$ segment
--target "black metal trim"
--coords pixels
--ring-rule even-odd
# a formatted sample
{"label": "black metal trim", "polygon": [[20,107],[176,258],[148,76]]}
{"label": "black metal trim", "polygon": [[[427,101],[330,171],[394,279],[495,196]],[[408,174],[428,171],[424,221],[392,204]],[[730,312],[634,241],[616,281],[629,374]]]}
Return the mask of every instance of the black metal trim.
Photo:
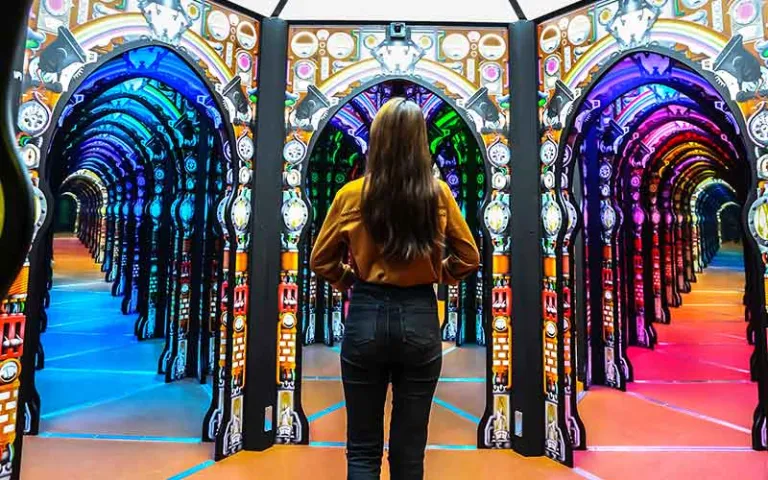
{"label": "black metal trim", "polygon": [[522,21],[527,20],[527,17],[524,11],[517,0],[509,0],[509,2],[518,17],[518,19]]}
{"label": "black metal trim", "polygon": [[264,15],[237,4],[234,3],[230,0],[213,0],[214,3],[218,5],[246,15],[253,15],[253,19],[257,20],[260,22],[267,17]]}
{"label": "black metal trim", "polygon": [[317,27],[329,27],[327,28],[350,26],[386,26],[392,23],[402,22],[411,27],[456,27],[479,28],[506,28],[511,24],[500,22],[471,22],[449,21],[417,21],[397,19],[393,20],[333,20],[313,19],[291,20],[284,19],[290,26]]}
{"label": "black metal trim", "polygon": [[[256,159],[253,172],[250,261],[251,278],[249,295],[250,313],[248,329],[244,421],[244,442],[246,450],[265,450],[274,445],[274,428],[267,429],[268,424],[275,425],[277,386],[276,376],[278,304],[278,281],[280,277],[280,234],[282,230],[281,206],[282,190],[282,153],[285,135],[284,117],[288,42],[288,23],[280,19],[270,18],[262,21],[258,111],[256,121]],[[267,408],[272,408],[272,418],[266,418]]]}
{"label": "black metal trim", "polygon": [[513,449],[524,456],[540,456],[544,454],[545,428],[542,315],[541,294],[543,273],[541,243],[541,195],[539,190],[538,133],[537,79],[535,75],[537,59],[536,52],[536,24],[526,20],[510,25],[511,130],[510,134],[513,164],[511,179],[511,216],[510,227],[512,239],[511,264],[513,349],[512,376],[514,417],[522,416],[522,425],[516,425],[513,434]]}
{"label": "black metal trim", "polygon": [[287,4],[289,0],[280,0],[273,10],[271,17],[276,18],[280,16],[283,10]]}

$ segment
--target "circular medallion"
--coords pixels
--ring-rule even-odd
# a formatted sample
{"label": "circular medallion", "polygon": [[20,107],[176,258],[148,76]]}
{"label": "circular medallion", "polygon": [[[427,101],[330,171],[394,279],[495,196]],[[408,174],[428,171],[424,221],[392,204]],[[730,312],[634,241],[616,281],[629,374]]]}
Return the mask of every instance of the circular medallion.
{"label": "circular medallion", "polygon": [[599,169],[599,174],[600,178],[604,179],[608,179],[610,178],[612,174],[612,170],[611,166],[607,163],[602,163]]}
{"label": "circular medallion", "polygon": [[41,153],[39,149],[36,145],[29,143],[20,149],[21,156],[26,167],[32,169],[37,168],[39,165],[40,157]]}
{"label": "circular medallion", "polygon": [[562,213],[559,207],[555,201],[549,201],[544,207],[542,214],[544,228],[548,236],[554,236],[558,233],[562,223]]}
{"label": "circular medallion", "polygon": [[560,58],[556,55],[551,55],[544,60],[544,70],[546,74],[550,76],[554,76],[559,73],[560,65]]}
{"label": "circular medallion", "polygon": [[187,7],[186,11],[189,16],[193,21],[199,19],[201,15],[201,10],[197,5],[190,3]]}
{"label": "circular medallion", "polygon": [[567,233],[570,235],[576,227],[578,220],[578,212],[575,206],[570,202],[565,202],[566,207],[568,220]]}
{"label": "circular medallion", "polygon": [[304,31],[299,33],[294,36],[291,42],[291,49],[294,54],[300,58],[308,58],[314,55],[317,51],[319,46],[319,42],[316,36],[309,32]]}
{"label": "circular medallion", "polygon": [[250,169],[246,167],[242,167],[239,172],[239,178],[240,184],[244,185],[249,183],[251,179],[251,171]]}
{"label": "circular medallion", "polygon": [[235,317],[234,323],[234,327],[235,331],[240,332],[244,331],[245,325],[245,317],[241,315],[239,315]]}
{"label": "circular medallion", "polygon": [[489,62],[482,65],[480,69],[482,78],[488,82],[494,83],[498,81],[502,75],[502,68],[498,64]]}
{"label": "circular medallion", "polygon": [[556,182],[556,178],[553,172],[552,171],[548,171],[542,175],[542,184],[545,189],[553,189],[555,186]]}
{"label": "circular medallion", "polygon": [[601,220],[604,230],[610,230],[614,227],[616,219],[616,213],[613,207],[606,203],[601,206]]}
{"label": "circular medallion", "polygon": [[[9,359],[0,364],[0,380],[4,383],[10,383],[16,380],[21,370],[21,366],[19,361],[15,359]],[[16,347],[20,345],[11,345],[10,346],[10,342],[14,342],[16,338],[10,340],[3,340],[4,348],[7,341],[9,344],[6,348],[9,347]]]}
{"label": "circular medallion", "polygon": [[237,149],[240,159],[246,161],[251,159],[253,155],[254,151],[254,146],[253,141],[248,135],[244,135],[237,141]]}
{"label": "circular medallion", "polygon": [[550,321],[547,321],[545,327],[545,331],[547,336],[551,338],[555,337],[557,332],[557,328],[554,322]]}
{"label": "circular medallion", "polygon": [[614,15],[613,9],[606,7],[601,10],[598,14],[598,23],[604,26],[610,22]]}
{"label": "circular medallion", "polygon": [[179,217],[182,223],[186,226],[190,225],[195,212],[194,205],[194,201],[189,196],[184,199],[179,207]]}
{"label": "circular medallion", "polygon": [[756,113],[749,119],[748,124],[749,135],[754,142],[759,144],[764,147],[768,145],[768,110],[764,109],[766,104],[762,103],[758,112]]}
{"label": "circular medallion", "polygon": [[370,34],[365,37],[364,42],[365,46],[369,48],[373,48],[377,45],[378,45],[380,41],[375,35],[371,34]]}
{"label": "circular medallion", "polygon": [[563,160],[563,164],[564,166],[568,166],[569,165],[572,158],[572,150],[570,146],[566,146],[564,150]]}
{"label": "circular medallion", "polygon": [[591,32],[591,21],[586,15],[578,15],[572,19],[568,27],[567,33],[568,39],[573,45],[577,46],[583,44],[588,39]]}
{"label": "circular medallion", "polygon": [[355,51],[355,41],[350,34],[343,32],[338,32],[331,35],[328,39],[326,48],[330,56],[338,60],[342,60],[347,58]]}
{"label": "circular medallion", "polygon": [[252,66],[252,59],[250,54],[244,51],[240,51],[236,56],[236,61],[239,71],[246,72],[250,70]]}
{"label": "circular medallion", "polygon": [[645,221],[645,214],[643,209],[639,207],[637,207],[633,209],[633,220],[636,225],[642,225]]}
{"label": "circular medallion", "polygon": [[34,137],[42,133],[48,126],[50,122],[50,112],[45,105],[36,100],[31,100],[21,105],[18,114],[18,126],[20,130]]}
{"label": "circular medallion", "polygon": [[294,139],[289,142],[284,146],[283,153],[283,159],[290,164],[296,164],[302,161],[306,152],[306,147],[303,143],[299,141]]}
{"label": "circular medallion", "polygon": [[315,75],[316,67],[314,63],[308,60],[298,61],[294,67],[294,71],[296,75],[299,79],[307,81],[313,79],[314,75]]}
{"label": "circular medallion", "polygon": [[493,324],[494,329],[498,332],[503,332],[507,330],[507,321],[506,317],[504,317],[498,316],[500,317],[495,317]]}
{"label": "circular medallion", "polygon": [[752,0],[741,0],[731,7],[731,14],[734,22],[740,25],[747,25],[753,22],[758,15],[760,7]]}
{"label": "circular medallion", "polygon": [[608,184],[603,184],[599,186],[599,189],[601,196],[606,197],[610,196],[610,188]]}
{"label": "circular medallion", "polygon": [[295,315],[293,313],[287,312],[289,313],[284,313],[282,316],[282,326],[287,329],[293,329],[296,324],[297,323]]}
{"label": "circular medallion", "polygon": [[294,188],[299,186],[301,182],[301,174],[298,169],[294,169],[289,171],[285,175],[287,185]]}
{"label": "circular medallion", "polygon": [[502,58],[506,52],[506,48],[507,48],[505,40],[499,35],[495,34],[486,34],[478,41],[478,50],[485,59],[494,61]]}
{"label": "circular medallion", "polygon": [[544,28],[540,36],[539,45],[542,51],[547,54],[551,54],[559,47],[561,40],[561,33],[558,27],[554,25],[550,25]]}
{"label": "circular medallion", "polygon": [[43,6],[47,12],[54,16],[61,16],[67,13],[71,7],[69,0],[43,0]]}
{"label": "circular medallion", "polygon": [[542,163],[546,166],[552,165],[555,161],[557,157],[557,146],[552,140],[548,139],[540,146],[540,159]]}
{"label": "circular medallion", "polygon": [[219,203],[216,211],[217,219],[224,233],[227,234],[226,213],[226,209],[228,200],[228,196],[225,195]]}
{"label": "circular medallion", "polygon": [[493,174],[492,179],[492,187],[497,190],[503,190],[507,185],[508,181],[507,176],[499,172]]}
{"label": "circular medallion", "polygon": [[251,208],[250,195],[246,193],[249,190],[244,189],[235,201],[232,207],[232,223],[238,233],[242,233],[247,230],[251,212]]}
{"label": "circular medallion", "polygon": [[284,223],[288,230],[293,233],[298,232],[302,229],[308,220],[309,214],[307,206],[301,199],[294,197],[285,202],[282,207],[282,212]]}
{"label": "circular medallion", "polygon": [[464,59],[469,54],[470,48],[470,43],[465,35],[457,33],[452,33],[445,37],[442,43],[442,49],[444,54],[448,59],[456,61]]}
{"label": "circular medallion", "polygon": [[163,169],[161,168],[156,168],[154,171],[154,176],[156,180],[161,181],[165,178],[165,174]]}
{"label": "circular medallion", "polygon": [[432,38],[428,35],[422,35],[417,41],[417,42],[422,48],[426,50],[431,48],[432,47],[434,43]]}
{"label": "circular medallion", "polygon": [[497,200],[490,203],[485,211],[484,218],[486,226],[491,233],[495,235],[501,235],[505,233],[509,222],[510,212],[508,206]]}
{"label": "circular medallion", "polygon": [[759,178],[764,180],[768,179],[768,155],[763,155],[758,159],[757,164],[757,173]]}
{"label": "circular medallion", "polygon": [[227,39],[229,35],[230,27],[229,19],[227,17],[223,12],[216,10],[211,13],[208,17],[207,23],[209,34],[210,32],[211,37],[218,41],[223,41]]}
{"label": "circular medallion", "polygon": [[239,24],[237,28],[237,32],[236,36],[240,46],[247,50],[253,49],[256,45],[258,41],[258,37],[256,31],[256,29],[252,23],[246,22],[244,21]]}
{"label": "circular medallion", "polygon": [[160,198],[156,198],[149,204],[149,213],[153,219],[159,219],[162,213],[162,203]]}
{"label": "circular medallion", "polygon": [[497,142],[490,147],[488,151],[489,160],[495,167],[501,168],[505,166],[509,163],[510,159],[510,152],[508,147],[504,144],[500,142]]}
{"label": "circular medallion", "polygon": [[768,247],[768,197],[763,196],[757,199],[750,208],[748,220],[749,227],[752,234],[761,246]]}
{"label": "circular medallion", "polygon": [[184,162],[184,167],[186,172],[191,173],[195,172],[197,169],[197,164],[196,160],[192,157],[187,157],[185,161]]}

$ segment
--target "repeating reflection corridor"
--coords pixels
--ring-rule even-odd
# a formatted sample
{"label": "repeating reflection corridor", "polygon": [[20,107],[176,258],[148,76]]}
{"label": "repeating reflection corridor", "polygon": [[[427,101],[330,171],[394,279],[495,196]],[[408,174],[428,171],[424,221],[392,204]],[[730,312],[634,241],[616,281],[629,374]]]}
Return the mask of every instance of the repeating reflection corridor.
{"label": "repeating reflection corridor", "polygon": [[138,342],[134,335],[135,316],[120,314],[121,297],[113,297],[99,265],[95,264],[87,249],[74,235],[57,235],[54,241],[54,272],[50,306],[48,310],[48,327],[42,337],[45,347],[45,368],[37,373],[36,380],[41,399],[41,436],[65,438],[106,438],[129,440],[152,440],[176,443],[197,443],[201,441],[200,425],[210,401],[210,385],[201,385],[198,380],[190,379],[167,384],[157,372],[157,361],[163,348],[163,339]]}
{"label": "repeating reflection corridor", "polygon": [[[741,245],[725,244],[692,287],[691,293],[683,295],[682,307],[673,310],[670,324],[656,324],[658,342],[654,350],[631,346],[628,350],[635,371],[635,381],[627,384],[627,393],[603,387],[593,387],[580,403],[579,410],[586,424],[590,426],[587,451],[577,453],[577,465],[602,478],[766,478],[768,460],[750,448],[750,424],[758,393],[750,379],[749,362],[753,347],[746,343],[743,299],[744,287],[744,265]],[[631,473],[627,471],[627,465],[632,465]]]}

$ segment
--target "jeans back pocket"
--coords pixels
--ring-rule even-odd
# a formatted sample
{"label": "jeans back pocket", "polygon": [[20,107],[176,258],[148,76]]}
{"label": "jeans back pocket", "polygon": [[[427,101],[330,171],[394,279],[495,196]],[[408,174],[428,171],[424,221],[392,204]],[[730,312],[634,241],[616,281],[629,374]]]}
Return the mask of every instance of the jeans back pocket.
{"label": "jeans back pocket", "polygon": [[345,323],[345,341],[358,346],[375,341],[376,337],[376,328],[379,316],[381,315],[383,310],[380,305],[373,303],[355,303],[354,299],[350,305],[348,316]]}
{"label": "jeans back pocket", "polygon": [[404,342],[421,349],[430,349],[441,345],[440,328],[438,315],[436,307],[404,307],[402,311],[401,319]]}

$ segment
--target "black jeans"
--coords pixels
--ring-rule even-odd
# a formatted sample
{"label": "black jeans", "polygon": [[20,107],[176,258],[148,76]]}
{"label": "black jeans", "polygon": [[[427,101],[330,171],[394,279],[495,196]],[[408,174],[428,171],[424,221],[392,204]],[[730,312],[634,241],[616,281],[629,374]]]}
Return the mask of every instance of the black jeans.
{"label": "black jeans", "polygon": [[384,410],[388,384],[393,385],[393,408],[390,431],[389,460],[392,480],[423,479],[423,466],[431,404],[442,366],[442,349],[435,294],[431,285],[406,288],[359,283],[354,286],[341,351],[341,365],[347,412],[347,448],[348,480],[379,480],[384,446]]}

